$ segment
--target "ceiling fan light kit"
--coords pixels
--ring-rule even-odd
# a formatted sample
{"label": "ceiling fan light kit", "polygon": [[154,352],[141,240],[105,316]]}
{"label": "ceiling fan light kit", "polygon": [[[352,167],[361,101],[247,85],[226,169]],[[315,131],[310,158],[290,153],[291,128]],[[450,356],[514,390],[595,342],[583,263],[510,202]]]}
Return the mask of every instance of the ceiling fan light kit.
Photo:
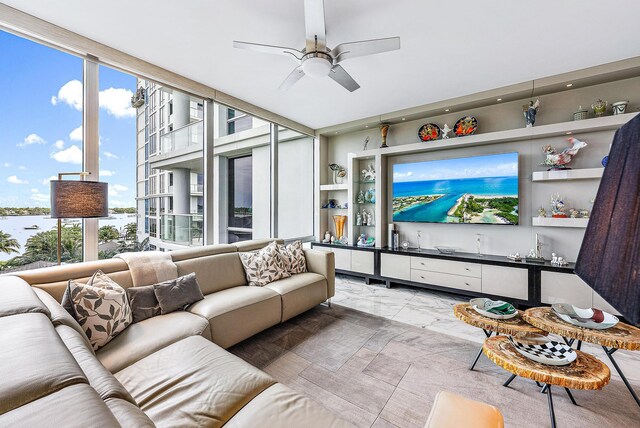
{"label": "ceiling fan light kit", "polygon": [[291,48],[246,42],[234,41],[234,48],[253,50],[258,52],[288,56],[296,61],[298,65],[285,79],[278,88],[281,90],[286,91],[305,75],[314,78],[319,78],[328,76],[350,92],[357,90],[360,86],[347,72],[340,64],[347,59],[400,49],[400,37],[395,37],[346,43],[340,44],[332,49],[327,48],[323,0],[304,0],[305,15],[306,45],[302,50]]}

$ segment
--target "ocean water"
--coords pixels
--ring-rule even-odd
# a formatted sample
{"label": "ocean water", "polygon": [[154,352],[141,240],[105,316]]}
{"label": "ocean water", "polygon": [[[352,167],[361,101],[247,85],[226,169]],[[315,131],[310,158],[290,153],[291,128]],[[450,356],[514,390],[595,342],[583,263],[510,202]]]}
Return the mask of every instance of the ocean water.
{"label": "ocean water", "polygon": [[393,183],[393,197],[414,196],[440,194],[445,194],[441,198],[430,203],[415,206],[393,215],[393,221],[398,222],[447,222],[447,213],[456,203],[461,196],[466,193],[481,196],[518,196],[518,177],[514,176],[507,177],[473,178],[462,179],[401,182]]}
{"label": "ocean water", "polygon": [[[57,226],[57,219],[53,219],[47,216],[7,216],[0,219],[0,231],[11,234],[12,238],[17,239],[21,247],[19,250],[21,254],[28,238],[40,232],[49,230]],[[126,214],[114,214],[112,219],[99,219],[99,226],[111,225],[115,226],[118,230],[122,230],[125,225],[129,223],[136,223],[136,217],[130,217]],[[4,261],[19,255],[14,253],[9,255],[0,252],[0,260]],[[28,227],[33,225],[39,226],[40,230],[25,230],[24,227]]]}

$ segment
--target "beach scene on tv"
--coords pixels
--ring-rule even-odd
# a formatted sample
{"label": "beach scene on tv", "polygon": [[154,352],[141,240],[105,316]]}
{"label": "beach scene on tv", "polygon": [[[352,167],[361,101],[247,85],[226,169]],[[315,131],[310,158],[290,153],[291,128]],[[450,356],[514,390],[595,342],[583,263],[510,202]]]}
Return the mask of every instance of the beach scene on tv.
{"label": "beach scene on tv", "polygon": [[518,224],[518,153],[498,154],[393,165],[393,222],[471,223],[480,224],[503,224],[514,225]]}

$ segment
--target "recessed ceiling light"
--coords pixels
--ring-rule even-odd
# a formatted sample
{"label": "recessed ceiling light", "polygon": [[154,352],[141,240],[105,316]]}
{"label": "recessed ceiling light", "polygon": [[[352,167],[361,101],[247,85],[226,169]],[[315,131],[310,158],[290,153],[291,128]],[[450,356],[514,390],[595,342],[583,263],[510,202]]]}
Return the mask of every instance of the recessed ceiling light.
{"label": "recessed ceiling light", "polygon": [[366,125],[365,124],[365,128],[368,128],[370,126]]}
{"label": "recessed ceiling light", "polygon": [[568,83],[567,85],[566,83],[566,87],[572,87],[573,84],[572,83]]}
{"label": "recessed ceiling light", "polygon": [[566,135],[570,135],[573,133],[571,131],[567,131],[566,134]]}
{"label": "recessed ceiling light", "polygon": [[403,121],[405,121],[407,119],[403,117],[402,120]]}
{"label": "recessed ceiling light", "polygon": [[335,133],[336,134],[338,134],[337,130]]}
{"label": "recessed ceiling light", "polygon": [[497,98],[498,103],[499,102],[502,101],[502,98]]}
{"label": "recessed ceiling light", "polygon": [[448,112],[450,111],[450,109],[446,109],[443,111]]}

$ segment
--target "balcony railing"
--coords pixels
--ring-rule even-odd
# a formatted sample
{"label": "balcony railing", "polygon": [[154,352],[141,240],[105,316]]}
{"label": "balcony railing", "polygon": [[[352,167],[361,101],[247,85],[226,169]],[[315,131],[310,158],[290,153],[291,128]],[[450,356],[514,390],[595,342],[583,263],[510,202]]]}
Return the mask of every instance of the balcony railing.
{"label": "balcony railing", "polygon": [[166,134],[161,137],[161,154],[167,154],[179,150],[185,149],[194,146],[198,146],[202,147],[204,139],[203,132],[203,121],[190,124]]}
{"label": "balcony railing", "polygon": [[192,194],[197,193],[203,193],[203,184],[191,184],[191,192]]}
{"label": "balcony railing", "polygon": [[131,99],[131,103],[132,107],[136,108],[140,107],[144,105],[145,99],[145,89],[141,87],[137,89],[137,91],[132,95]]}
{"label": "balcony railing", "polygon": [[187,246],[198,245],[202,245],[203,241],[203,215],[199,214],[163,214],[162,219],[161,240]]}

